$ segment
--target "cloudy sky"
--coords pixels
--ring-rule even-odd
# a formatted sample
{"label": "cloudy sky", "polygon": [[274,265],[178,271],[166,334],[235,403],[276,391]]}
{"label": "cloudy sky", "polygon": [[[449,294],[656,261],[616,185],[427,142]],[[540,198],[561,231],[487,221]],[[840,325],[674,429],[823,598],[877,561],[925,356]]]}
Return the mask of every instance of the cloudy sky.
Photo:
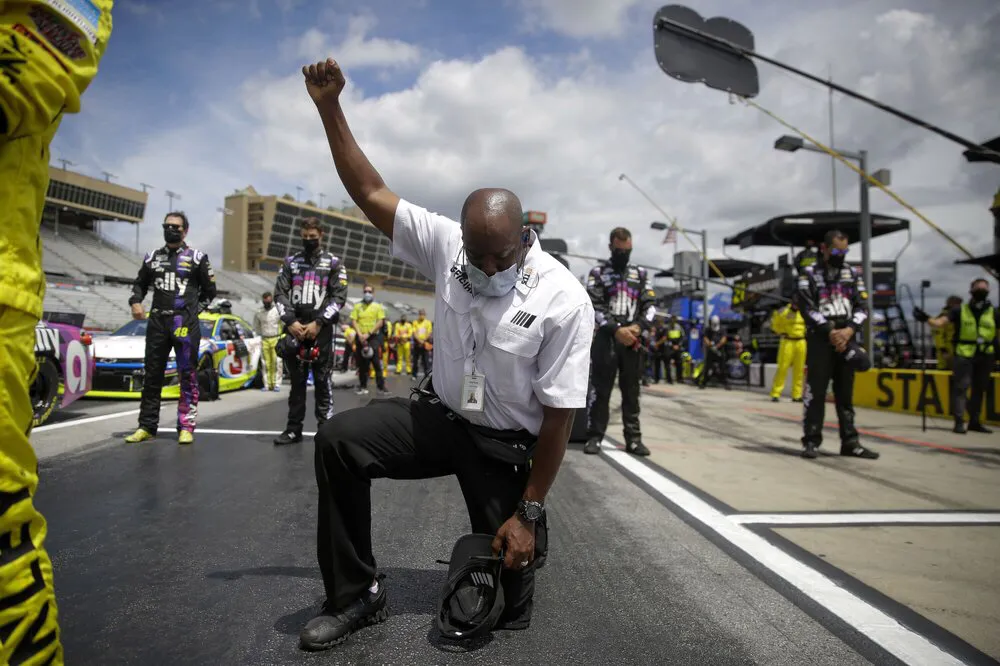
{"label": "cloudy sky", "polygon": [[[349,76],[344,109],[360,142],[391,188],[402,196],[456,218],[466,193],[479,186],[505,186],[519,193],[525,208],[549,213],[548,236],[565,238],[575,253],[605,255],[609,228],[622,224],[635,232],[637,261],[670,267],[672,247],[648,226],[660,214],[618,176],[624,172],[684,225],[709,231],[710,255],[721,256],[723,237],[780,214],[832,207],[831,160],[818,154],[775,152],[772,145],[787,130],[759,111],[729,100],[725,94],[665,77],[653,57],[651,19],[661,3],[635,0],[370,0],[365,3],[342,0],[118,0],[112,42],[80,115],[67,118],[53,146],[53,158],[72,159],[84,173],[113,172],[124,185],[153,184],[142,247],[159,242],[167,189],[180,193],[193,222],[192,241],[221,260],[221,216],[224,194],[251,184],[263,193],[294,194],[302,186],[304,197],[339,205],[346,196],[334,170],[317,115],[304,89],[300,67],[332,55]],[[994,0],[877,0],[829,2],[773,0],[688,0],[705,17],[725,15],[751,28],[760,52],[826,76],[977,142],[1000,134],[1000,5]],[[1000,166],[966,164],[960,146],[856,101],[834,95],[835,143],[847,149],[868,148],[872,169],[890,168],[894,190],[977,255],[992,251],[991,199],[1000,184]],[[960,253],[882,193],[872,192],[873,211],[912,219],[913,241],[901,258],[901,280],[916,288],[922,278],[934,280],[933,294],[964,293],[977,269],[951,266]],[[759,103],[818,138],[828,138],[827,90],[761,63]],[[845,166],[836,166],[838,209],[857,209],[858,177]],[[879,238],[873,244],[874,259],[893,259],[907,239]],[[769,262],[778,252],[767,247],[743,251],[725,248],[731,256]],[[131,243],[131,231],[121,228],[118,237]]]}

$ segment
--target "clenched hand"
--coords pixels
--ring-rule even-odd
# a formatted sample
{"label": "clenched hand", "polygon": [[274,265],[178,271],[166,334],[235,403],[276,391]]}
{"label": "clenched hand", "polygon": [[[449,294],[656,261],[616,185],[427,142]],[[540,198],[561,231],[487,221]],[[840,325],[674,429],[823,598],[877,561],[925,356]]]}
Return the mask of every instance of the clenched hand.
{"label": "clenched hand", "polygon": [[326,60],[312,65],[303,66],[302,70],[305,80],[307,91],[314,102],[318,105],[337,101],[346,84],[346,79],[338,64],[331,57]]}

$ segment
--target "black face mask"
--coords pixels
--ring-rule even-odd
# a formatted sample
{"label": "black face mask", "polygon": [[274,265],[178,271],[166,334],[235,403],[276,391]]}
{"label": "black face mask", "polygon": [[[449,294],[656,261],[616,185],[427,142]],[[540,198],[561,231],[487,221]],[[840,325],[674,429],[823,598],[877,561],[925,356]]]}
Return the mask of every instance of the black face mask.
{"label": "black face mask", "polygon": [[611,256],[611,264],[616,270],[621,270],[627,267],[630,258],[631,250],[616,249],[612,249]]}
{"label": "black face mask", "polygon": [[988,295],[988,290],[980,289],[976,289],[971,292],[972,299],[974,302],[981,303],[985,301]]}
{"label": "black face mask", "polygon": [[829,265],[835,268],[840,268],[844,265],[845,257],[842,255],[830,255],[830,256],[827,262]]}
{"label": "black face mask", "polygon": [[273,303],[271,302],[264,302],[263,304],[264,308],[268,310],[272,308],[273,307]]}
{"label": "black face mask", "polygon": [[303,239],[303,248],[306,254],[310,255],[314,254],[319,247],[319,239]]}
{"label": "black face mask", "polygon": [[175,244],[181,242],[183,238],[183,233],[181,228],[172,225],[168,226],[164,226],[164,239],[167,244]]}

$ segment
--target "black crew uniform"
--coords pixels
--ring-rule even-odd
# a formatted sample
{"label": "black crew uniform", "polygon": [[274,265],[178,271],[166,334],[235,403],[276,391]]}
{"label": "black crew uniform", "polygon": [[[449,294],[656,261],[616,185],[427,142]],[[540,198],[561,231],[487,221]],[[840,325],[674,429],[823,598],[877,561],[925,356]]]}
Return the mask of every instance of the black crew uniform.
{"label": "black crew uniform", "polygon": [[666,379],[667,383],[673,383],[671,364],[673,367],[677,383],[683,383],[683,358],[685,331],[678,323],[671,323],[663,330],[662,335],[666,340],[661,348]]}
{"label": "black crew uniform", "polygon": [[[333,414],[332,376],[334,359],[333,330],[339,319],[340,312],[345,303],[348,290],[348,276],[339,258],[328,252],[318,250],[309,256],[304,250],[286,258],[276,281],[274,299],[286,332],[283,357],[290,372],[291,388],[288,403],[289,410],[285,432],[275,440],[276,445],[301,441],[304,419],[306,412],[306,390],[310,366],[302,362],[298,356],[299,346],[318,346],[318,357],[311,362],[315,391],[315,410],[318,426],[322,426]],[[295,320],[305,325],[315,321],[321,326],[316,340],[299,342],[286,330]]]}
{"label": "black crew uniform", "polygon": [[642,444],[639,417],[640,383],[645,375],[641,351],[642,337],[635,348],[626,347],[615,339],[614,334],[620,327],[638,324],[644,330],[651,328],[655,312],[655,295],[645,268],[630,265],[619,271],[608,261],[590,271],[586,285],[595,311],[596,329],[591,351],[591,377],[593,396],[589,409],[588,436],[585,452],[597,453],[606,431],[609,418],[609,400],[617,375],[622,398],[623,424],[627,451],[648,456],[649,450]]}
{"label": "black crew uniform", "polygon": [[837,267],[827,264],[821,255],[816,263],[805,267],[799,277],[796,295],[807,330],[807,383],[804,399],[804,457],[816,457],[816,449],[822,444],[825,413],[825,403],[827,388],[832,379],[842,455],[876,459],[878,454],[861,446],[855,424],[853,401],[854,370],[845,359],[843,353],[838,353],[829,339],[830,332],[837,329],[850,328],[856,337],[869,316],[866,306],[866,287],[862,277],[856,268],[847,264]]}
{"label": "black crew uniform", "polygon": [[704,355],[704,365],[698,381],[699,388],[704,389],[711,377],[717,378],[725,388],[729,391],[727,358],[726,349],[727,337],[725,331],[721,325],[716,329],[712,329],[710,325],[702,334],[702,343]]}
{"label": "black crew uniform", "polygon": [[816,264],[820,257],[819,250],[815,247],[806,247],[794,257],[794,266],[797,276],[801,276],[806,267],[812,266]]}
{"label": "black crew uniform", "polygon": [[201,334],[199,312],[207,307],[217,294],[214,272],[205,253],[182,243],[177,249],[164,246],[145,255],[132,289],[129,305],[141,304],[150,289],[154,291],[146,330],[143,381],[138,426],[151,434],[157,434],[165,369],[170,351],[174,351],[180,387],[178,407],[178,430],[194,431],[199,394],[197,371]]}

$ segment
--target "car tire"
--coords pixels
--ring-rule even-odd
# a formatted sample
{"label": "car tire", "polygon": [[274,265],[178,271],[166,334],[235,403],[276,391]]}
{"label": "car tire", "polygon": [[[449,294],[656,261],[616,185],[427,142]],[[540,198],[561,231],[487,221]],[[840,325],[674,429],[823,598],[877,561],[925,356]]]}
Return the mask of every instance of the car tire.
{"label": "car tire", "polygon": [[265,370],[262,355],[260,359],[259,359],[255,377],[252,381],[251,387],[258,390],[264,387]]}
{"label": "car tire", "polygon": [[30,394],[33,410],[33,417],[32,424],[34,428],[46,423],[57,406],[59,396],[58,391],[60,380],[60,373],[52,358],[38,358],[38,367],[35,379],[30,388]]}

